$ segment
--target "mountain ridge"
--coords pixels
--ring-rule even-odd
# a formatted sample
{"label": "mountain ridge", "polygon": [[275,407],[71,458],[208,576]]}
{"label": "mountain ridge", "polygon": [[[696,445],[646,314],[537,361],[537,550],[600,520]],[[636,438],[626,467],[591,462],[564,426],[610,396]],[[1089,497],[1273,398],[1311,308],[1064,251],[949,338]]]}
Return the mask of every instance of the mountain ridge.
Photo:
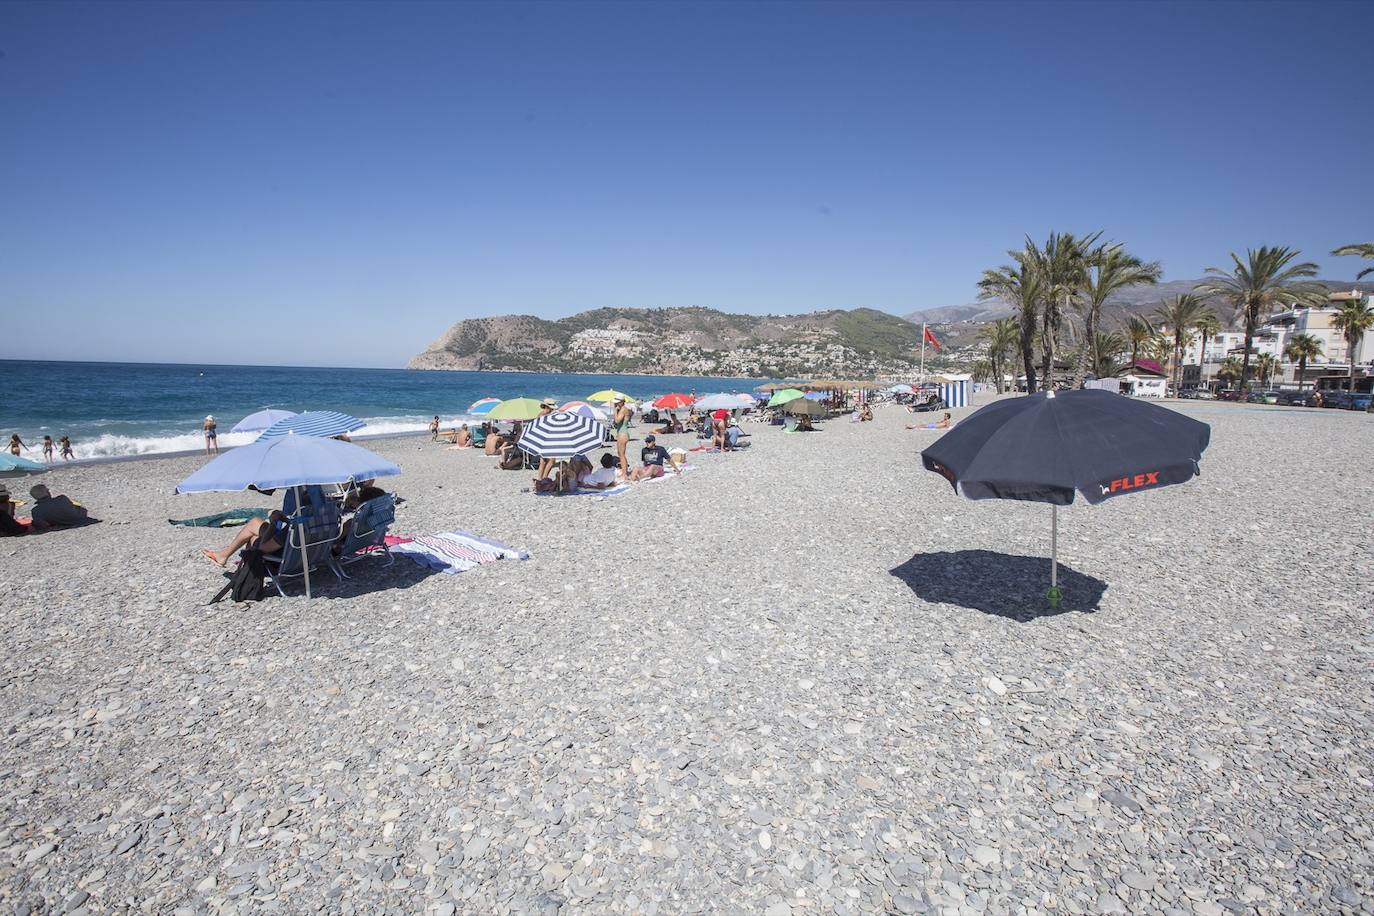
{"label": "mountain ridge", "polygon": [[409,361],[408,368],[524,371],[621,372],[781,377],[798,376],[862,377],[910,372],[920,345],[920,327],[899,316],[869,308],[835,309],[792,315],[750,315],[690,306],[652,309],[599,308],[552,320],[523,315],[474,318],[458,321]]}

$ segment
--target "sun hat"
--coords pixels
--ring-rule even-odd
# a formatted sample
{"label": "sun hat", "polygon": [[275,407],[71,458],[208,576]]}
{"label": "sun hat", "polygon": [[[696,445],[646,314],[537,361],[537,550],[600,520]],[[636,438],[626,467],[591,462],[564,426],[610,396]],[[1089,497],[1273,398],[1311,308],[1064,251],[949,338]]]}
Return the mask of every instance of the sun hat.
{"label": "sun hat", "polygon": [[541,406],[554,407],[558,406],[556,400],[551,397],[547,397],[541,401]]}
{"label": "sun hat", "polygon": [[207,415],[205,419],[208,421],[212,421],[214,420],[214,416],[212,415]]}

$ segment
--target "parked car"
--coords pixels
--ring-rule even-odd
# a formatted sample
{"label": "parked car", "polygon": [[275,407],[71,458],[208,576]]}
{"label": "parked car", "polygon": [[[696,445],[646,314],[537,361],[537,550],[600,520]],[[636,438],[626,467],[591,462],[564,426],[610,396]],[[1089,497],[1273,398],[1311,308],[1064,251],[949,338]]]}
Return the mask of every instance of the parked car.
{"label": "parked car", "polygon": [[1241,393],[1236,390],[1224,390],[1217,393],[1217,401],[1236,402],[1241,401]]}
{"label": "parked car", "polygon": [[1319,402],[1316,391],[1310,389],[1302,390],[1281,390],[1278,394],[1278,401],[1280,405],[1305,407],[1315,407]]}

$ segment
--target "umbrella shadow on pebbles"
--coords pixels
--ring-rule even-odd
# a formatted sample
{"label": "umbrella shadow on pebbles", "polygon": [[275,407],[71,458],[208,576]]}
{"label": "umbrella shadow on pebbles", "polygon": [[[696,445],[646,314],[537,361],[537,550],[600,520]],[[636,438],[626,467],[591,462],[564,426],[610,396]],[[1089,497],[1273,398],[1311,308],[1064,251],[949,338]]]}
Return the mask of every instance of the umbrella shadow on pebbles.
{"label": "umbrella shadow on pebbles", "polygon": [[1018,621],[1023,621],[1073,611],[1092,613],[1098,609],[1107,584],[1060,563],[1058,575],[1063,598],[1058,609],[1051,610],[1046,602],[1049,572],[1049,558],[1012,555],[983,550],[966,550],[917,554],[889,572],[904,582],[917,596],[928,602],[951,604]]}

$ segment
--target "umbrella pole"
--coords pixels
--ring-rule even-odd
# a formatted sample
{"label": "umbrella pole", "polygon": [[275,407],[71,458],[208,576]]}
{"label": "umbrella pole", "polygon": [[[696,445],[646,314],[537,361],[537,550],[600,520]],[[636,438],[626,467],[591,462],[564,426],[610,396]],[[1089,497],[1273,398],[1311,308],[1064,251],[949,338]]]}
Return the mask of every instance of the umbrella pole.
{"label": "umbrella pole", "polygon": [[1057,584],[1057,505],[1052,503],[1051,548],[1051,584],[1047,594],[1047,600],[1051,609],[1057,609],[1062,596]]}
{"label": "umbrella pole", "polygon": [[[307,552],[305,546],[305,531],[303,523],[299,528],[299,539],[301,543],[300,549],[304,574],[304,582],[307,600],[312,598],[311,592],[310,573]],[[300,488],[297,486],[293,488],[296,498],[296,510],[297,518],[301,516]]]}

